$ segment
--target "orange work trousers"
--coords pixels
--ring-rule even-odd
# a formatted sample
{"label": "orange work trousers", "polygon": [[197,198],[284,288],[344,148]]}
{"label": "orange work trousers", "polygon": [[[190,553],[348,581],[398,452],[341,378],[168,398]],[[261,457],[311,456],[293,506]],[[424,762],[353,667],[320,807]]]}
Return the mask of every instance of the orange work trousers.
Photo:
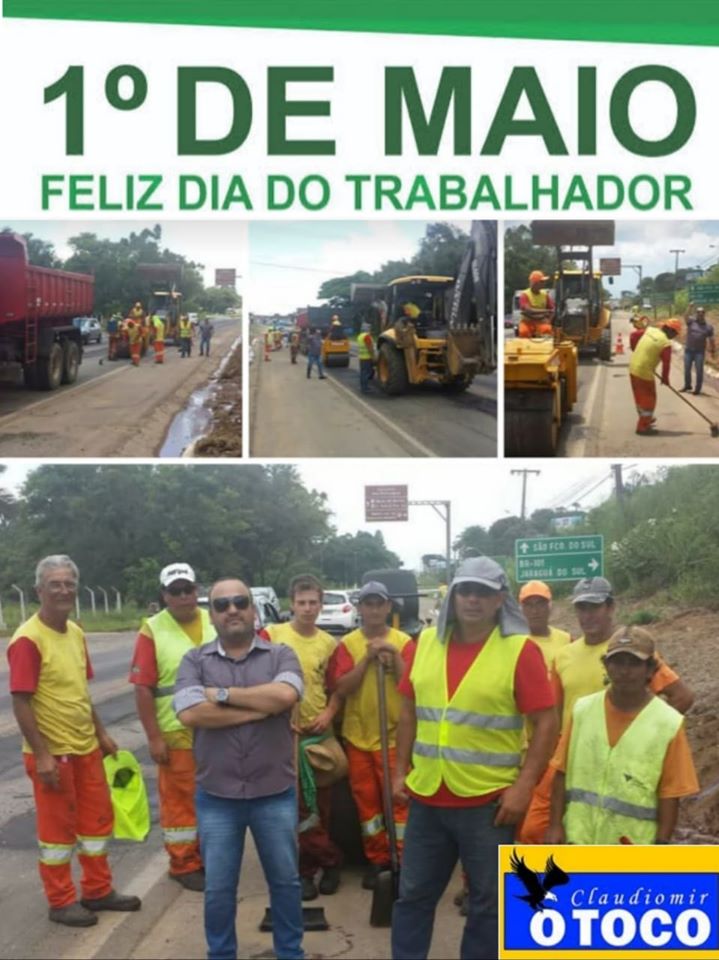
{"label": "orange work trousers", "polygon": [[141,338],[136,341],[131,343],[129,348],[132,365],[136,366],[140,366],[142,344],[141,343]]}
{"label": "orange work trousers", "polygon": [[544,321],[531,322],[523,318],[518,325],[518,336],[521,338],[529,338],[547,335],[551,335],[553,331],[552,324]]}
{"label": "orange work trousers", "polygon": [[164,363],[164,340],[158,340],[156,339],[153,344],[154,348],[154,361],[156,364],[160,364]]}
{"label": "orange work trousers", "polygon": [[[359,749],[345,740],[344,744],[348,759],[350,788],[359,814],[364,854],[371,863],[383,865],[390,862],[389,842],[383,809],[382,790],[383,775],[381,751],[367,751]],[[408,811],[408,805],[393,804],[393,813],[399,854],[401,854]],[[391,747],[389,751],[390,774],[393,775],[395,768],[395,748]]]}
{"label": "orange work trousers", "polygon": [[518,826],[515,837],[516,842],[524,844],[543,844],[546,831],[549,825],[552,787],[557,769],[549,765],[533,791],[531,801],[523,820]]}
{"label": "orange work trousers", "polygon": [[35,755],[24,754],[25,768],[32,782],[36,808],[37,837],[40,851],[39,870],[47,899],[51,907],[59,908],[72,904],[78,899],[72,877],[71,866],[72,853],[76,846],[82,871],[81,880],[82,898],[93,899],[104,897],[112,891],[112,879],[107,859],[106,849],[113,825],[113,812],[100,749],[89,754],[56,756],[60,778],[59,789],[52,789],[37,777]]}
{"label": "orange work trousers", "polygon": [[646,380],[630,374],[631,386],[638,415],[636,433],[644,433],[649,432],[654,421],[654,413],[656,406],[656,388],[654,380]]}
{"label": "orange work trousers", "polygon": [[195,765],[192,749],[168,749],[169,759],[168,764],[158,764],[158,786],[161,827],[165,846],[170,859],[170,875],[179,875],[193,872],[203,868],[200,855],[194,797],[195,791]]}

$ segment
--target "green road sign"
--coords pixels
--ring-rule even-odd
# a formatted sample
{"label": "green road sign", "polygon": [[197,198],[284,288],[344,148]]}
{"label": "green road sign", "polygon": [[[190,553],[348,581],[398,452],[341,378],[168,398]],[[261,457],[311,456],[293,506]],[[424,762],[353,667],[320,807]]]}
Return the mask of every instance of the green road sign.
{"label": "green road sign", "polygon": [[535,579],[545,581],[574,581],[586,577],[603,575],[603,559],[604,551],[602,535],[576,535],[570,536],[517,539],[515,543],[515,564],[517,581],[523,583]]}
{"label": "green road sign", "polygon": [[698,283],[689,285],[689,298],[698,304],[714,304],[719,303],[719,284],[715,283]]}

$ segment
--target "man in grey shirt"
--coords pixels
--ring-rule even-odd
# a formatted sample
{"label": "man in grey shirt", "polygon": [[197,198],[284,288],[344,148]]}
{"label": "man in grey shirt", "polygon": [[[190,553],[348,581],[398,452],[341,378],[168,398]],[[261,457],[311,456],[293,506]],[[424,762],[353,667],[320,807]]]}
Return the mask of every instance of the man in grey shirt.
{"label": "man in grey shirt", "polygon": [[701,394],[703,382],[704,363],[706,348],[708,344],[711,356],[715,357],[714,327],[707,323],[705,310],[704,306],[698,306],[693,312],[694,302],[688,304],[685,316],[686,330],[686,339],[684,347],[684,385],[680,392],[688,392],[692,391],[691,380],[691,373],[692,365],[696,365],[696,383],[693,391],[695,395]]}
{"label": "man in grey shirt", "polygon": [[306,376],[310,379],[313,365],[317,365],[319,379],[326,379],[323,370],[321,357],[322,349],[322,337],[318,329],[312,329],[308,341],[308,346],[307,359],[308,359]]}
{"label": "man in grey shirt", "polygon": [[218,639],[188,652],[180,663],[175,688],[174,707],[181,722],[194,729],[197,795],[196,804],[201,852],[205,870],[204,920],[209,960],[234,960],[237,956],[236,916],[238,883],[246,830],[250,828],[269,888],[273,922],[273,946],[276,957],[301,960],[303,927],[297,843],[297,807],[293,736],[290,723],[292,709],[303,695],[302,671],[296,654],[286,645],[269,643],[255,634],[255,612],[249,588],[240,579],[228,578],[217,581],[209,592],[210,614]]}

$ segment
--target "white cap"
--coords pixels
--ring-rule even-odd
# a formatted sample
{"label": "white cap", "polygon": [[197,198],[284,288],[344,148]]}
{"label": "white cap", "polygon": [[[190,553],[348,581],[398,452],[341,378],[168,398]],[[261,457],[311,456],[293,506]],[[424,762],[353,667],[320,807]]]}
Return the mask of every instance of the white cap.
{"label": "white cap", "polygon": [[181,580],[185,580],[194,584],[196,580],[195,572],[191,566],[185,563],[174,563],[164,567],[160,574],[160,582],[162,586],[166,588],[176,581]]}

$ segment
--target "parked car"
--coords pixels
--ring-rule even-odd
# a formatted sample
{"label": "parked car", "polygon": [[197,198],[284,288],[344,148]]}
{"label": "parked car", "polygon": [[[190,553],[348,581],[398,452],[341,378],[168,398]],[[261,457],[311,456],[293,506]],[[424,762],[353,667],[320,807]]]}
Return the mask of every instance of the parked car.
{"label": "parked car", "polygon": [[331,633],[342,633],[351,631],[359,626],[359,616],[356,608],[351,600],[349,591],[324,590],[323,606],[316,623],[317,627]]}
{"label": "parked car", "polygon": [[260,586],[256,587],[251,587],[251,592],[256,604],[260,598],[269,601],[279,612],[280,608],[280,604],[279,599],[273,587],[269,586]]}
{"label": "parked car", "polygon": [[102,328],[99,320],[94,317],[78,317],[73,319],[73,325],[80,329],[82,340],[85,345],[93,341],[98,344],[102,342]]}
{"label": "parked car", "polygon": [[[270,624],[284,622],[288,617],[281,613],[276,605],[263,596],[255,596],[253,591],[253,598],[256,616],[255,619],[255,626],[257,630]],[[198,597],[197,604],[201,607],[209,610],[209,595],[203,594]]]}

